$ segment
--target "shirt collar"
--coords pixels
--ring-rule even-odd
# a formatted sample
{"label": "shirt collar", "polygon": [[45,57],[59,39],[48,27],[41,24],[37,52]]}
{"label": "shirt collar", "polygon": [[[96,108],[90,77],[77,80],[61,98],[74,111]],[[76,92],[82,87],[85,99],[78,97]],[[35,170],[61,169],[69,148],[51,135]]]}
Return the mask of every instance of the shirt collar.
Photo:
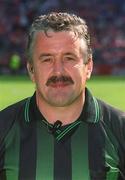
{"label": "shirt collar", "polygon": [[83,110],[84,111],[84,115],[83,120],[89,123],[97,123],[99,120],[101,116],[101,113],[99,104],[97,99],[92,95],[90,91],[86,88],[85,91],[85,102]]}
{"label": "shirt collar", "polygon": [[[100,108],[99,104],[97,100],[94,96],[93,97],[91,93],[86,87],[85,92],[85,102],[83,110],[79,118],[79,119],[88,123],[97,123],[99,121],[101,114]],[[26,122],[30,122],[32,120],[40,119],[44,119],[44,118],[40,112],[37,107],[36,100],[36,94],[34,93],[32,97],[28,98],[25,105],[25,109],[24,113],[25,119]]]}

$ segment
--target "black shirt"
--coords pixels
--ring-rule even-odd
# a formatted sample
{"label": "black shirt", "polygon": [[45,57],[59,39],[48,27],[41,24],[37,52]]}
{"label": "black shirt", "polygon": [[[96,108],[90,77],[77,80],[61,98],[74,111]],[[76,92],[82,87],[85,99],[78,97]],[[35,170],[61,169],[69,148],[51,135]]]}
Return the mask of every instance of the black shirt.
{"label": "black shirt", "polygon": [[35,94],[30,98],[28,98],[8,107],[0,112],[0,179],[5,180],[125,180],[125,113],[122,112],[93,97],[90,92],[86,89],[85,105],[80,116],[75,122],[68,125],[59,127],[53,132],[53,125],[48,123],[37,108]]}

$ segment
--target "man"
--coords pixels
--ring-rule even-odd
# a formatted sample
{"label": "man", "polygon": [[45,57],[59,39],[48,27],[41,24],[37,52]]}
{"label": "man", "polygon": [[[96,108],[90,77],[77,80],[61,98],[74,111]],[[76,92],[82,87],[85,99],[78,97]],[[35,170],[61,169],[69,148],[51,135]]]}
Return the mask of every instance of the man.
{"label": "man", "polygon": [[39,16],[33,23],[30,29],[28,42],[27,53],[28,57],[27,68],[31,79],[35,84],[36,90],[33,96],[4,109],[0,114],[0,175],[1,179],[12,180],[125,180],[125,113],[118,110],[95,98],[86,87],[86,81],[90,78],[93,67],[92,54],[88,28],[84,20],[77,16],[66,13],[50,13],[50,14]]}

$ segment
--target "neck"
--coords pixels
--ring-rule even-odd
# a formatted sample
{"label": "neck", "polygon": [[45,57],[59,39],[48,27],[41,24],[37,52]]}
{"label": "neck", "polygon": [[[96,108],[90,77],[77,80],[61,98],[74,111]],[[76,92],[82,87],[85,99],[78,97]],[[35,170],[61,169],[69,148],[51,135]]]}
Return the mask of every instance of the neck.
{"label": "neck", "polygon": [[40,111],[45,118],[49,123],[54,124],[55,122],[55,121],[59,120],[61,121],[63,125],[69,124],[77,120],[79,117],[83,109],[85,99],[85,95],[84,93],[79,96],[77,100],[75,100],[72,104],[62,107],[58,107],[52,106],[39,97],[38,93],[36,93],[36,95],[37,105]]}

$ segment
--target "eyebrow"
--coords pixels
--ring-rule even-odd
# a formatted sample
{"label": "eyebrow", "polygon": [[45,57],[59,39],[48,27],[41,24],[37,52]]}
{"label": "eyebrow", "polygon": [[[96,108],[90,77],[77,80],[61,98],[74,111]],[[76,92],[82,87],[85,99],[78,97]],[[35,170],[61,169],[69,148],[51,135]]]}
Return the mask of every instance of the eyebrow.
{"label": "eyebrow", "polygon": [[47,56],[52,56],[52,54],[48,53],[43,53],[41,54],[40,54],[39,58]]}
{"label": "eyebrow", "polygon": [[74,56],[72,57],[77,58],[77,55],[73,54],[75,53],[68,52],[63,54],[69,56],[67,55],[72,56]]}
{"label": "eyebrow", "polygon": [[[53,54],[47,53],[41,53],[39,57],[39,59],[43,57],[53,56]],[[67,53],[62,54],[64,55],[68,55],[72,56],[76,58],[77,56],[75,54],[71,52],[67,52]]]}
{"label": "eyebrow", "polygon": [[66,55],[71,55],[76,56],[74,53],[68,52],[63,54]]}

